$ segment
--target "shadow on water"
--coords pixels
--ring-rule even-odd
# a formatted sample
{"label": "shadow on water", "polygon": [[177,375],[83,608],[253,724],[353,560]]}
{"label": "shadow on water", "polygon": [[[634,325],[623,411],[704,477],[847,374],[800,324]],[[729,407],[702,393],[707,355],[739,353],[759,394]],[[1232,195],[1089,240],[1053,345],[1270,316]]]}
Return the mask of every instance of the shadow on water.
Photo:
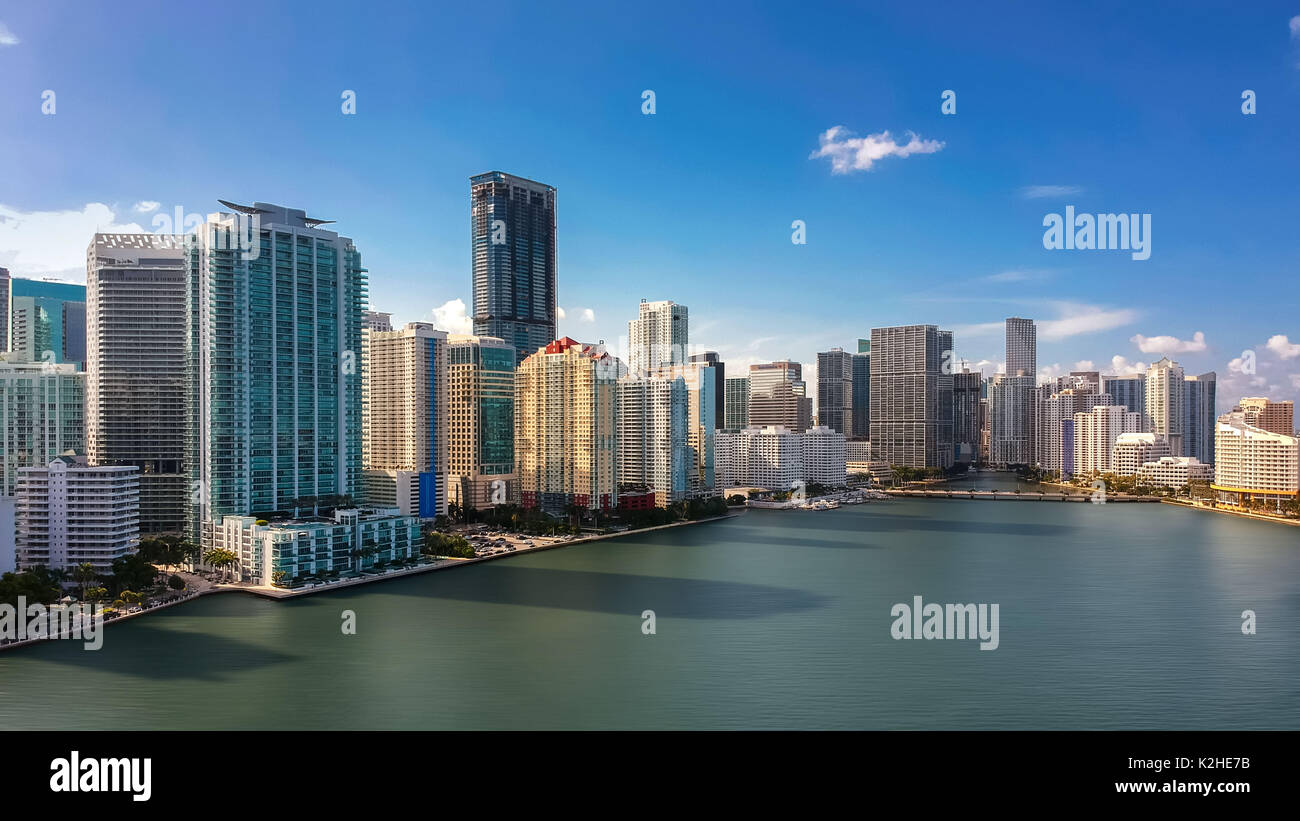
{"label": "shadow on water", "polygon": [[629,612],[630,602],[655,602],[657,612],[679,618],[702,619],[749,619],[805,611],[828,606],[830,597],[792,588],[728,581],[676,578],[528,566],[511,563],[506,560],[449,572],[438,572],[414,579],[397,581],[366,589],[354,588],[321,595],[332,599],[357,599],[377,592],[474,602],[589,611],[620,614]]}
{"label": "shadow on water", "polygon": [[[800,531],[813,528],[802,525],[796,517],[805,515],[819,516],[815,530],[822,531],[897,533],[923,531],[949,533],[1024,536],[1036,538],[1059,536],[1079,528],[1075,525],[1039,522],[982,521],[963,518],[943,519],[871,511],[862,515],[835,515],[835,513],[780,513],[791,518],[788,525],[775,523],[764,519],[762,527],[733,526],[726,531],[728,535],[736,534],[759,541],[772,542],[774,529],[778,532],[785,530]],[[845,547],[858,547],[862,545],[848,542],[833,542],[826,546]],[[970,502],[969,504],[1033,504],[1010,502],[984,502]],[[786,539],[783,533],[778,539],[783,543]],[[955,501],[949,504],[963,504]]]}
{"label": "shadow on water", "polygon": [[102,633],[103,645],[99,650],[87,650],[80,640],[56,640],[0,653],[0,677],[7,662],[40,661],[148,680],[172,680],[187,679],[217,681],[234,677],[239,674],[292,661],[296,658],[289,654],[267,649],[258,645],[206,632],[181,632],[153,627],[146,623],[143,617],[129,624],[107,626]]}

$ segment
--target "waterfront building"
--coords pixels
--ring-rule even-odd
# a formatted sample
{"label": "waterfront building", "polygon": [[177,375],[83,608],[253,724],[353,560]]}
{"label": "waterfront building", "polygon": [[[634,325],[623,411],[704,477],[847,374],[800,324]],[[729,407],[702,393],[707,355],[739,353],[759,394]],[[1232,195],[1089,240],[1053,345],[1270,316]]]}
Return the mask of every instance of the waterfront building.
{"label": "waterfront building", "polygon": [[83,370],[86,357],[86,286],[48,280],[14,278],[9,281],[9,351],[14,354],[14,361],[70,363]]}
{"label": "waterfront building", "polygon": [[1087,392],[1093,385],[1082,383],[1080,388],[1064,388],[1038,403],[1037,413],[1038,425],[1036,451],[1039,465],[1046,470],[1055,471],[1063,476],[1072,473],[1074,466],[1073,455],[1073,422],[1075,414],[1085,412],[1098,405],[1106,406],[1112,404],[1111,396]]}
{"label": "waterfront building", "polygon": [[[367,457],[365,468],[366,504],[387,507],[394,500],[401,515],[432,518],[447,512],[447,496],[444,482],[448,469],[448,334],[424,322],[411,322],[401,330],[371,333],[369,341],[370,372],[368,377],[370,426],[363,432]],[[408,474],[401,481],[408,491],[405,495],[389,491],[397,483],[399,473]]]}
{"label": "waterfront building", "polygon": [[46,466],[57,457],[68,452],[85,453],[85,437],[84,408],[85,373],[70,363],[14,362],[0,360],[0,495],[14,495],[20,468]]}
{"label": "waterfront building", "polygon": [[1114,404],[1126,407],[1129,411],[1138,413],[1144,417],[1143,422],[1144,428],[1146,424],[1145,416],[1146,412],[1146,377],[1142,374],[1131,374],[1120,376],[1101,376],[1101,392],[1110,395]]}
{"label": "waterfront building", "polygon": [[517,492],[514,470],[514,376],[515,350],[502,339],[453,334],[448,337],[447,352],[448,387],[447,392],[448,489],[447,498],[461,507],[480,509],[517,500]]}
{"label": "waterfront building", "polygon": [[185,259],[189,282],[187,348],[187,470],[192,488],[186,528],[198,536],[200,522],[229,514],[274,513],[359,496],[362,489],[362,323],[367,297],[367,279],[358,250],[350,239],[320,227],[327,221],[308,217],[304,211],[266,203],[244,206],[222,201],[229,211],[212,214],[199,229],[196,244]]}
{"label": "waterfront building", "polygon": [[869,438],[870,426],[870,339],[858,339],[858,352],[852,356],[852,413],[851,438],[865,441]]}
{"label": "waterfront building", "polygon": [[1217,418],[1216,373],[1212,371],[1203,374],[1185,376],[1185,392],[1186,420],[1184,425],[1186,454],[1197,459],[1201,463],[1212,465],[1214,460],[1214,435]]}
{"label": "waterfront building", "polygon": [[620,493],[639,491],[653,494],[655,506],[663,507],[687,497],[689,457],[687,442],[687,417],[688,401],[685,381],[681,376],[656,375],[652,376],[629,376],[618,381],[617,446]]}
{"label": "waterfront building", "polygon": [[1214,476],[1214,466],[1203,463],[1194,457],[1184,457],[1164,456],[1157,460],[1144,463],[1137,468],[1137,476],[1140,482],[1174,488],[1184,488],[1192,481],[1211,481]]}
{"label": "waterfront building", "polygon": [[144,534],[181,533],[190,491],[184,469],[185,447],[185,360],[187,284],[184,259],[186,244],[184,236],[153,234],[96,234],[87,250],[85,419],[87,455],[90,465],[129,465],[139,469],[139,528]]}
{"label": "waterfront building", "polygon": [[1035,393],[1034,377],[1020,369],[1015,375],[997,374],[993,380],[990,393],[990,407],[992,416],[990,427],[992,463],[996,465],[1028,465],[1033,463],[1035,428]]}
{"label": "waterfront building", "polygon": [[722,427],[725,422],[725,395],[727,378],[725,374],[725,364],[716,352],[704,352],[689,356],[688,362],[707,365],[713,369],[714,385],[713,391],[715,408],[714,415],[716,427]]}
{"label": "waterfront building", "polygon": [[944,362],[952,362],[953,334],[931,325],[912,325],[872,329],[870,347],[872,357],[870,379],[870,440],[878,457],[889,464],[920,468],[937,467],[945,469],[953,465],[953,375]]}
{"label": "waterfront building", "polygon": [[718,438],[719,485],[723,487],[756,487],[777,491],[789,491],[797,488],[800,482],[814,482],[834,486],[842,486],[847,482],[844,435],[819,425],[803,433],[777,426],[720,432]]}
{"label": "waterfront building", "polygon": [[1295,434],[1293,401],[1289,400],[1280,402],[1261,397],[1243,397],[1234,410],[1241,409],[1245,423],[1271,432],[1291,435]]}
{"label": "waterfront building", "polygon": [[471,176],[472,300],[473,334],[500,338],[515,349],[518,362],[557,337],[556,187],[496,171]]}
{"label": "waterfront building", "polygon": [[566,336],[534,351],[519,366],[515,375],[515,460],[522,504],[529,508],[537,507],[552,515],[565,516],[570,505],[590,509],[610,510],[617,504],[617,474],[616,415],[618,364],[602,346],[580,343]]}
{"label": "waterfront building", "polygon": [[1142,415],[1121,405],[1097,405],[1087,412],[1079,412],[1074,415],[1073,433],[1074,437],[1074,476],[1108,472],[1112,470],[1111,459],[1113,447],[1121,434],[1142,432]]}
{"label": "waterfront building", "polygon": [[1171,455],[1180,456],[1185,455],[1185,427],[1187,415],[1186,400],[1186,382],[1183,369],[1175,362],[1165,357],[1147,368],[1145,389],[1147,429],[1164,437],[1169,445]]}
{"label": "waterfront building", "polygon": [[801,434],[800,442],[803,477],[806,482],[836,487],[845,485],[847,481],[846,466],[846,439],[845,435],[826,426],[815,426]]}
{"label": "waterfront building", "polygon": [[712,366],[698,362],[655,369],[649,374],[657,377],[682,379],[685,386],[687,403],[686,426],[686,446],[688,490],[692,496],[713,496],[716,485],[715,454],[715,440],[718,424],[716,416],[716,399],[713,393],[716,382]]}
{"label": "waterfront building", "polygon": [[135,552],[139,542],[139,472],[134,466],[89,466],[84,457],[61,456],[40,467],[26,467],[19,470],[15,497],[16,563],[21,571],[40,565],[55,570],[68,570],[88,563],[100,574],[111,574],[113,561]]}
{"label": "waterfront building", "polygon": [[687,361],[689,341],[687,306],[668,301],[649,302],[643,299],[640,304],[638,318],[629,322],[629,370],[632,375],[641,375],[657,368],[683,364]]}
{"label": "waterfront building", "polygon": [[726,379],[725,384],[724,419],[723,428],[729,431],[739,430],[748,426],[749,413],[750,381],[748,376],[741,377],[730,377]]}
{"label": "waterfront building", "polygon": [[1172,456],[1168,442],[1163,435],[1150,432],[1128,432],[1119,434],[1111,450],[1110,472],[1123,476],[1136,476],[1142,464],[1157,461],[1167,456]]}
{"label": "waterfront building", "polygon": [[203,523],[202,543],[205,550],[220,549],[234,553],[238,560],[232,571],[239,580],[266,587],[299,588],[310,580],[330,580],[338,576],[376,570],[392,563],[418,557],[422,546],[420,522],[416,517],[395,515],[395,509],[335,509],[331,515],[280,519],[268,521],[249,516],[226,515]]}
{"label": "waterfront building", "polygon": [[1250,424],[1244,411],[1235,411],[1219,417],[1215,436],[1216,454],[1212,487],[1218,505],[1234,508],[1247,508],[1260,503],[1278,511],[1283,503],[1294,501],[1300,488],[1300,439],[1294,435],[1276,432]]}
{"label": "waterfront building", "polygon": [[980,402],[983,391],[983,375],[963,367],[962,373],[953,374],[954,390],[954,463],[965,464],[974,464],[980,462]]}
{"label": "waterfront building", "polygon": [[853,371],[854,355],[837,347],[817,354],[817,383],[818,407],[817,416],[819,425],[827,427],[848,437],[854,436],[853,423]]}

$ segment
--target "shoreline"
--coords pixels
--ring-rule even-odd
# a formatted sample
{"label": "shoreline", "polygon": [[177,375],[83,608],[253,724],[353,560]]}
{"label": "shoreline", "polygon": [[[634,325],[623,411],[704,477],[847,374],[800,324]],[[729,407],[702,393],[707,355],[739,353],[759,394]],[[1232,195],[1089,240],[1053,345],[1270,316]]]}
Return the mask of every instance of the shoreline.
{"label": "shoreline", "polygon": [[1300,519],[1290,519],[1229,509],[1195,505],[1182,501],[1162,499],[1162,503],[1190,509],[1235,516],[1239,518],[1282,524],[1294,527],[1300,527]]}
{"label": "shoreline", "polygon": [[[542,551],[679,527],[725,520],[743,515],[745,509],[741,507],[738,512],[730,512],[725,515],[596,535],[519,549],[506,553],[469,559],[443,558],[429,564],[381,574],[347,579],[339,582],[290,591],[277,588],[253,587],[230,584],[217,584],[176,601],[122,615],[100,623],[99,629],[158,611],[195,601],[207,595],[226,593],[242,593],[273,600],[285,600],[372,583],[413,576],[440,570],[445,570]],[[64,640],[57,637],[47,636],[0,645],[0,652],[50,641]]]}

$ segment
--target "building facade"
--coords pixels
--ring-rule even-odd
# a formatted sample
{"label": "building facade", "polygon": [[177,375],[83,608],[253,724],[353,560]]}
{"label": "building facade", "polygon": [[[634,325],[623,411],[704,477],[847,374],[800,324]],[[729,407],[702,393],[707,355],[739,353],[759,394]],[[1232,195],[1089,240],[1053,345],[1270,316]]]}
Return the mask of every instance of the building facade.
{"label": "building facade", "polygon": [[[1120,376],[1101,376],[1101,392],[1110,395],[1114,404],[1122,406],[1145,417],[1146,411],[1146,379],[1144,374],[1131,374]],[[1144,417],[1143,425],[1147,424]]]}
{"label": "building facade", "polygon": [[132,466],[87,466],[84,457],[58,457],[43,467],[29,467],[19,470],[15,497],[16,555],[18,569],[25,570],[37,566],[68,570],[86,563],[102,574],[111,573],[113,561],[135,552],[139,543],[139,472]]}
{"label": "building facade", "polygon": [[1097,405],[1087,412],[1075,413],[1073,426],[1074,444],[1074,475],[1082,475],[1106,473],[1112,470],[1111,458],[1114,445],[1121,434],[1142,432],[1142,415],[1119,405]]}
{"label": "building facade", "polygon": [[83,370],[86,357],[86,337],[85,316],[86,286],[55,281],[12,278],[9,284],[9,350],[20,361],[70,363]]}
{"label": "building facade", "polygon": [[748,427],[778,426],[797,432],[806,430],[812,423],[812,401],[802,377],[802,365],[789,360],[751,365],[749,373]]}
{"label": "building facade", "polygon": [[796,490],[800,485],[814,482],[837,487],[847,483],[845,438],[844,434],[819,426],[802,433],[787,430],[777,425],[762,428],[752,427],[740,431],[720,433],[718,439],[719,483],[721,487],[753,487],[776,491]]}
{"label": "building facade", "polygon": [[1248,423],[1244,411],[1234,411],[1220,417],[1217,422],[1213,490],[1217,505],[1245,510],[1258,504],[1276,511],[1284,504],[1295,500],[1300,489],[1300,437],[1268,430]]}
{"label": "building facade", "polygon": [[725,364],[716,352],[705,352],[689,356],[688,362],[708,365],[713,369],[715,406],[714,418],[718,427],[723,427],[725,422],[726,386],[727,379],[725,371]]}
{"label": "building facade", "polygon": [[1280,402],[1272,401],[1263,397],[1243,397],[1237,406],[1242,412],[1245,423],[1268,431],[1289,436],[1295,434],[1293,402],[1289,400]]}
{"label": "building facade", "polygon": [[854,436],[853,425],[853,355],[840,348],[833,348],[829,351],[817,353],[817,383],[818,407],[817,416],[818,424],[850,437]]}
{"label": "building facade", "polygon": [[1165,437],[1170,449],[1170,455],[1185,456],[1185,426],[1187,419],[1186,392],[1186,382],[1183,369],[1175,362],[1165,357],[1149,367],[1146,374],[1145,396],[1147,430]]}
{"label": "building facade", "polygon": [[650,302],[641,300],[638,318],[629,322],[629,370],[632,375],[642,375],[657,368],[687,363],[689,344],[688,307],[669,301]]}
{"label": "building facade", "polygon": [[1168,456],[1172,456],[1168,442],[1163,435],[1149,432],[1130,432],[1119,434],[1112,448],[1110,463],[1110,471],[1120,476],[1136,476],[1141,466],[1149,462],[1154,462]]}
{"label": "building facade", "polygon": [[1213,465],[1214,457],[1214,436],[1217,419],[1216,404],[1217,400],[1216,391],[1217,380],[1215,371],[1202,374],[1185,376],[1185,395],[1186,419],[1184,427],[1186,455],[1195,458],[1201,463]]}
{"label": "building facade", "polygon": [[725,382],[724,417],[723,428],[729,431],[741,430],[748,426],[749,414],[750,384],[749,376],[727,378]]}
{"label": "building facade", "polygon": [[868,439],[870,431],[870,367],[871,357],[869,340],[858,339],[858,353],[853,355],[852,366],[853,371],[852,384],[852,438],[864,441]]}
{"label": "building facade", "polygon": [[517,492],[514,470],[514,348],[500,339],[453,334],[447,338],[447,418],[448,500],[462,507],[480,509],[517,500]]}
{"label": "building facade", "polygon": [[20,469],[45,466],[65,452],[84,453],[86,448],[84,408],[85,374],[70,363],[59,364],[0,361],[0,495],[14,495]]}
{"label": "building facade", "polygon": [[1213,466],[1202,462],[1194,457],[1181,457],[1165,456],[1157,460],[1144,463],[1138,468],[1136,475],[1141,482],[1173,488],[1183,488],[1193,481],[1211,481],[1215,475]]}
{"label": "building facade", "polygon": [[980,402],[983,391],[983,379],[982,374],[965,369],[960,373],[953,374],[954,390],[954,463],[975,464],[980,462]]}
{"label": "building facade", "polygon": [[617,441],[619,493],[639,491],[653,493],[656,506],[662,507],[687,498],[689,457],[687,442],[687,418],[688,402],[685,380],[680,377],[657,376],[628,376],[618,381]]}
{"label": "building facade", "polygon": [[920,468],[950,468],[953,464],[953,376],[950,365],[945,373],[944,363],[953,361],[953,334],[930,324],[871,329],[870,438],[876,455],[888,464]]}

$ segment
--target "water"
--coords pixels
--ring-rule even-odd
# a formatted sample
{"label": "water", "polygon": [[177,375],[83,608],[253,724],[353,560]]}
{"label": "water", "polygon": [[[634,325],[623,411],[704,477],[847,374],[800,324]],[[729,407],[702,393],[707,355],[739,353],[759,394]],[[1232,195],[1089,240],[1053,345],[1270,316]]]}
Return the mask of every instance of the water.
{"label": "water", "polygon": [[[1117,728],[1300,729],[1300,529],[1160,505],[900,499],[826,512],[750,511],[739,518],[560,549],[281,603],[226,593],[111,627],[98,653],[61,641],[0,654],[0,727],[52,729],[535,728]],[[896,641],[890,638],[890,607],[917,594],[927,602],[999,603],[1000,648],[981,652],[973,641]],[[1258,635],[1241,634],[1241,612],[1257,611]],[[356,611],[357,636],[340,632],[343,610]],[[656,612],[656,635],[643,635],[641,613]]]}

